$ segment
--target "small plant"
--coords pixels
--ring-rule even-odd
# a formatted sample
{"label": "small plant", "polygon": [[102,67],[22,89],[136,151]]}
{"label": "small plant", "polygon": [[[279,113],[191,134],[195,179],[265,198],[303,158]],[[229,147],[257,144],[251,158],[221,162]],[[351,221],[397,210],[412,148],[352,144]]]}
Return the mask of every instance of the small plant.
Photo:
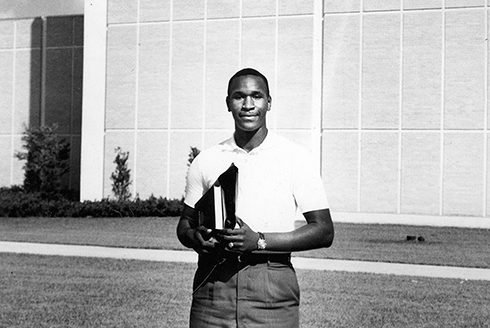
{"label": "small plant", "polygon": [[69,170],[70,144],[64,139],[60,139],[55,132],[58,125],[54,124],[51,126],[46,126],[26,128],[22,140],[25,144],[22,147],[27,151],[14,154],[20,160],[26,160],[24,167],[24,182],[23,187],[28,192],[37,192],[60,193],[62,189],[62,178]]}
{"label": "small plant", "polygon": [[200,152],[200,150],[196,147],[192,147],[191,145],[188,160],[188,164],[186,165],[190,166],[195,158]]}
{"label": "small plant", "polygon": [[129,156],[129,152],[125,152],[119,147],[115,148],[116,156],[114,162],[116,165],[115,171],[111,174],[112,186],[112,190],[117,200],[122,201],[129,200],[131,197],[131,192],[129,191],[129,187],[131,184],[130,175],[130,171],[131,171],[128,167],[127,163]]}

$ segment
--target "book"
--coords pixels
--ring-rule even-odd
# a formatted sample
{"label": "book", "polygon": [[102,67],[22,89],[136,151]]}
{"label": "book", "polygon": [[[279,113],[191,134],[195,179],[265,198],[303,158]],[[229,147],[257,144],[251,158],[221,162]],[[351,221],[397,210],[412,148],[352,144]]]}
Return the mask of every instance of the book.
{"label": "book", "polygon": [[214,184],[205,193],[196,204],[194,208],[198,211],[199,219],[199,224],[211,229],[233,229],[236,224],[236,219],[235,212],[236,208],[235,203],[237,191],[238,173],[238,168],[232,163],[228,169],[220,175]]}

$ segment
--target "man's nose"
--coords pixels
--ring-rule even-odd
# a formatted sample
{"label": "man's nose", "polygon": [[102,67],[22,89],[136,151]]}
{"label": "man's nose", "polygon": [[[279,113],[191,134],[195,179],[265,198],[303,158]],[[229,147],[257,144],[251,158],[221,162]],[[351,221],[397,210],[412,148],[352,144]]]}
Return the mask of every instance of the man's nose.
{"label": "man's nose", "polygon": [[241,106],[245,109],[253,109],[254,107],[254,102],[252,98],[253,97],[248,96],[244,98],[243,106]]}

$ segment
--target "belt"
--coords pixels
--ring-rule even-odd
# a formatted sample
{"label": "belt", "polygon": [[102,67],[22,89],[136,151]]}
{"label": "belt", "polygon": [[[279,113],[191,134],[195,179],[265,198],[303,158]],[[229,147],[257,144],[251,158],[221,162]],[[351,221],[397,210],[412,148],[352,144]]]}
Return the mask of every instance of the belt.
{"label": "belt", "polygon": [[272,262],[275,263],[288,264],[290,263],[291,255],[290,253],[275,254],[267,253],[269,254],[249,253],[245,253],[239,254],[228,252],[225,257],[226,259],[235,260],[240,263],[251,264],[256,264]]}

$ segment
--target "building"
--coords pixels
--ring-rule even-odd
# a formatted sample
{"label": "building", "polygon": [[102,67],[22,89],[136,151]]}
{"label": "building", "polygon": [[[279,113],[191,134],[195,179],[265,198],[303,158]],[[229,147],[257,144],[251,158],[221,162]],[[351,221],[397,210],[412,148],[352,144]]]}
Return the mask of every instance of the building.
{"label": "building", "polygon": [[[183,195],[189,147],[205,148],[228,137],[232,131],[232,120],[225,108],[225,92],[228,78],[241,67],[256,67],[270,79],[273,102],[268,123],[272,129],[308,147],[316,158],[337,220],[356,221],[484,226],[489,224],[488,161],[488,5],[485,0],[401,0],[395,1],[313,0],[291,1],[269,0],[109,0],[96,2],[86,1],[84,18],[83,101],[81,137],[80,186],[82,199],[98,199],[111,196],[110,174],[114,169],[115,147],[129,151],[133,194],[145,198],[151,195],[178,198]],[[1,133],[0,142],[14,151],[20,136],[12,128],[23,120],[4,123],[11,134]],[[2,177],[2,185],[19,183],[20,169],[14,162],[1,162],[4,172],[10,172],[10,178]],[[16,114],[21,111],[12,99],[0,110]],[[16,51],[4,46],[0,56]],[[8,81],[12,67],[1,75]],[[4,83],[2,88],[19,90]]]}

